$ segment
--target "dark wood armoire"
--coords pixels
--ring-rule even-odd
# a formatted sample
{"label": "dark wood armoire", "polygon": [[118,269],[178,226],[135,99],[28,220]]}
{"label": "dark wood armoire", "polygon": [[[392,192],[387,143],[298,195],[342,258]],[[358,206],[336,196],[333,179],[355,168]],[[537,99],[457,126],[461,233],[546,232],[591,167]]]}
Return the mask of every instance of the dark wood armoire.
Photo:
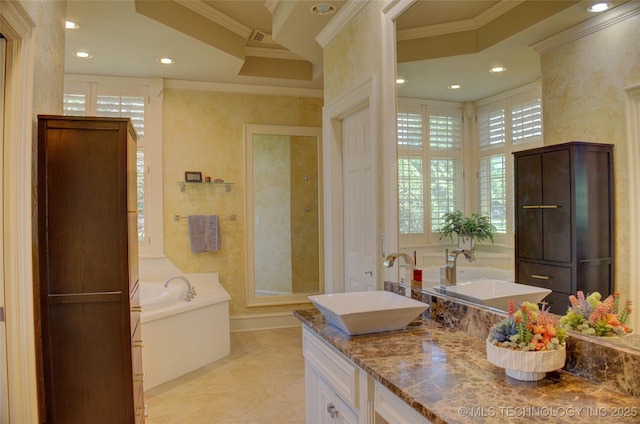
{"label": "dark wood armoire", "polygon": [[141,352],[139,288],[138,284],[136,170],[136,133],[128,118],[38,116],[37,191],[37,275],[35,279],[36,327],[41,422],[52,424],[90,423],[95,424],[135,424],[144,422]]}
{"label": "dark wood armoire", "polygon": [[612,293],[614,269],[613,240],[614,231],[613,198],[613,145],[581,142],[571,142],[518,152],[514,154],[516,222],[515,241],[515,276],[517,282],[552,289],[552,293],[545,299],[551,307],[551,312],[564,315],[569,305],[569,295],[581,290],[586,294],[597,291],[605,297]]}

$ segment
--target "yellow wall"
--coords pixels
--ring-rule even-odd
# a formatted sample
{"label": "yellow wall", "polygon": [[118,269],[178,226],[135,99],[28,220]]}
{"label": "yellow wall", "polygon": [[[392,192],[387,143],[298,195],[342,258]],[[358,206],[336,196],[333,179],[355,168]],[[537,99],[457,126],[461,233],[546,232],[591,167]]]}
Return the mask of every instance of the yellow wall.
{"label": "yellow wall", "polygon": [[629,294],[629,202],[627,141],[625,110],[625,88],[640,85],[640,58],[638,51],[640,36],[640,16],[636,16],[613,26],[544,53],[541,58],[542,77],[544,137],[545,144],[555,144],[571,141],[584,141],[614,144],[615,224],[615,286],[625,299]]}
{"label": "yellow wall", "polygon": [[384,2],[376,1],[367,4],[328,44],[324,50],[324,97],[327,104],[332,100],[361,83],[373,74],[381,75],[381,8]]}
{"label": "yellow wall", "polygon": [[[245,196],[244,167],[244,147],[243,124],[252,124],[307,126],[321,126],[323,99],[267,95],[258,95],[173,89],[166,89],[164,95],[163,130],[164,203],[165,255],[185,273],[210,272],[219,271],[221,283],[231,295],[230,315],[238,315],[270,311],[293,310],[297,306],[246,308],[245,233],[244,200]],[[221,251],[195,254],[190,252],[186,219],[176,222],[172,217],[177,214],[183,216],[198,214],[237,215],[236,221],[220,221]],[[185,171],[200,171],[213,179],[220,178],[234,183],[230,192],[225,192],[224,188],[193,184],[187,185],[185,192],[180,192],[177,182],[183,180]]]}

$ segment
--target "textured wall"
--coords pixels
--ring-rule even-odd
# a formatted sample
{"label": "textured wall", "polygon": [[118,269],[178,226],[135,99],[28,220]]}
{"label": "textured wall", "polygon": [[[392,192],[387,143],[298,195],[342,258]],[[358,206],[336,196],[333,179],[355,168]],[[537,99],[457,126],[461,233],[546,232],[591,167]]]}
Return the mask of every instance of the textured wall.
{"label": "textured wall", "polygon": [[[232,297],[230,311],[232,315],[296,309],[296,306],[246,308],[245,231],[244,197],[245,193],[243,124],[310,126],[321,126],[323,99],[265,95],[258,95],[171,89],[166,89],[164,96],[164,205],[165,251],[168,258],[186,273],[219,271],[221,283]],[[172,219],[175,214],[183,215],[200,214],[237,215],[237,221],[221,221],[221,251],[214,253],[192,254],[189,249],[186,219],[177,222]],[[184,193],[179,191],[177,182],[183,180],[185,170],[201,171],[206,175],[235,183],[229,193],[222,188],[193,184],[188,185]]]}
{"label": "textured wall", "polygon": [[367,4],[340,33],[335,36],[324,49],[324,95],[326,104],[340,95],[353,88],[373,74],[381,75],[381,8],[385,1],[375,1]]}
{"label": "textured wall", "polygon": [[629,215],[629,195],[626,120],[625,115],[625,89],[640,84],[640,56],[638,48],[640,37],[640,16],[636,16],[613,26],[557,48],[542,55],[541,60],[542,75],[544,138],[545,145],[554,144],[570,141],[584,141],[614,144],[615,224],[615,286],[625,299],[629,294],[629,219],[638,219]]}

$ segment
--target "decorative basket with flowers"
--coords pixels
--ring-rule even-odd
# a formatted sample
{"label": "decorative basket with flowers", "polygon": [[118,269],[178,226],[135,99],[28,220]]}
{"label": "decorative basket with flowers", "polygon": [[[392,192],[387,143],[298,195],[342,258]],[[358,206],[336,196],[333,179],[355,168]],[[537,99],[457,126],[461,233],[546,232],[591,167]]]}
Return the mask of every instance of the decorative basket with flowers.
{"label": "decorative basket with flowers", "polygon": [[564,366],[566,355],[565,343],[566,337],[566,331],[547,310],[540,310],[537,304],[529,302],[523,302],[517,309],[514,302],[510,300],[507,318],[492,327],[486,342],[488,361],[500,367],[505,368],[507,375],[518,380],[535,381],[544,378],[547,372],[559,369]]}
{"label": "decorative basket with flowers", "polygon": [[617,292],[602,301],[600,292],[594,292],[585,297],[583,291],[578,291],[577,296],[571,295],[569,298],[571,305],[568,309],[567,314],[560,318],[560,322],[564,328],[581,332],[588,335],[605,336],[623,336],[632,332],[632,330],[627,324],[628,318],[632,311],[631,304],[631,300],[627,300],[622,307],[620,304],[620,294]]}

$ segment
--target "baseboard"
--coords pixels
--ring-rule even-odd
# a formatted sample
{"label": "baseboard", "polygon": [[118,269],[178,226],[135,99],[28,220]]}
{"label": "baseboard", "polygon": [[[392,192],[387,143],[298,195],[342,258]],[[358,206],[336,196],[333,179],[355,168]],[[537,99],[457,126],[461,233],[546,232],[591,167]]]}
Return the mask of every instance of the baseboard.
{"label": "baseboard", "polygon": [[242,315],[235,315],[230,317],[230,332],[236,332],[253,331],[260,330],[281,328],[296,327],[301,325],[301,323],[298,319],[294,317],[292,312],[281,312],[277,313],[260,314]]}

